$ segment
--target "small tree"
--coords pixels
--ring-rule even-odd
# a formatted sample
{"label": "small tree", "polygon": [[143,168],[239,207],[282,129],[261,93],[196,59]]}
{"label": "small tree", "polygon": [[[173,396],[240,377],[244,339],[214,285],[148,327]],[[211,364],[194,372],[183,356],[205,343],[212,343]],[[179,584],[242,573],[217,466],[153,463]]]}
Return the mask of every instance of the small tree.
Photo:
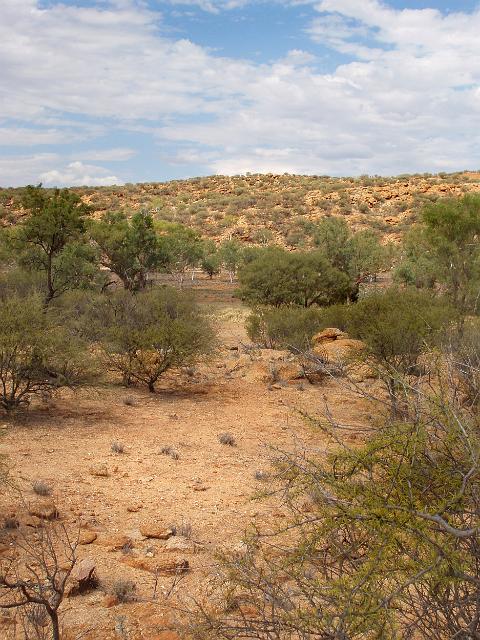
{"label": "small tree", "polygon": [[160,239],[164,251],[167,257],[166,259],[167,269],[178,278],[181,287],[183,285],[186,271],[190,268],[195,268],[198,264],[204,254],[204,245],[202,240],[195,230],[179,224],[162,222],[157,224],[157,229],[160,234]]}
{"label": "small tree", "polygon": [[119,277],[125,289],[132,291],[138,291],[144,289],[148,281],[148,275],[166,264],[166,256],[163,251],[155,230],[152,216],[146,212],[138,212],[132,215],[130,219],[122,212],[107,213],[100,221],[92,223],[90,231],[92,237],[99,248],[101,264]]}
{"label": "small tree", "polygon": [[232,239],[223,242],[219,249],[219,254],[222,262],[229,275],[230,282],[232,283],[243,260],[243,246],[238,240]]}
{"label": "small tree", "polygon": [[122,374],[124,383],[128,385],[134,381],[146,384],[151,392],[155,392],[155,386],[161,376],[170,369],[191,364],[200,356],[210,353],[213,345],[213,332],[207,319],[189,297],[171,288],[163,288],[137,294],[134,296],[126,292],[117,292],[102,303],[100,311],[95,314],[99,322],[103,323],[101,343],[108,367]]}
{"label": "small tree", "polygon": [[[477,312],[480,299],[480,195],[469,194],[459,199],[442,199],[426,207],[422,214],[422,225],[416,230],[414,238],[410,237],[405,248],[406,256],[398,271],[398,276],[407,282],[412,274],[420,274],[425,271],[440,285],[451,299],[453,304],[463,313]],[[421,252],[415,251],[412,247],[416,241],[422,240],[425,250]]]}
{"label": "small tree", "polygon": [[244,265],[239,274],[240,284],[240,296],[249,303],[276,306],[293,304],[308,307],[314,304],[327,305],[345,301],[352,292],[352,283],[348,276],[331,265],[323,253],[319,252],[291,253],[275,247],[257,251],[251,261]]}
{"label": "small tree", "polygon": [[214,275],[218,275],[220,273],[221,265],[221,261],[220,257],[217,252],[211,252],[203,256],[201,263],[202,270],[208,275],[211,280]]}
{"label": "small tree", "polygon": [[4,559],[0,565],[0,609],[20,611],[25,638],[47,638],[45,631],[47,626],[50,640],[60,640],[61,636],[59,609],[64,599],[67,583],[78,559],[76,553],[78,541],[71,539],[64,527],[44,523],[36,532],[25,535],[17,534],[11,543],[18,557],[9,561]]}
{"label": "small tree", "polygon": [[68,290],[90,284],[97,272],[95,252],[85,241],[86,218],[91,211],[76,194],[66,189],[62,190],[55,189],[51,194],[40,187],[28,186],[23,199],[23,206],[27,210],[27,214],[20,224],[10,234],[10,243],[18,254],[19,261],[22,266],[35,271],[40,271],[45,274],[46,304]]}
{"label": "small tree", "polygon": [[74,387],[89,380],[92,372],[90,362],[85,349],[85,345],[66,328],[59,325],[53,317],[53,313],[46,312],[39,297],[33,296],[23,299],[15,296],[2,300],[0,307],[0,405],[6,412],[28,403],[35,396],[49,394],[62,387]]}

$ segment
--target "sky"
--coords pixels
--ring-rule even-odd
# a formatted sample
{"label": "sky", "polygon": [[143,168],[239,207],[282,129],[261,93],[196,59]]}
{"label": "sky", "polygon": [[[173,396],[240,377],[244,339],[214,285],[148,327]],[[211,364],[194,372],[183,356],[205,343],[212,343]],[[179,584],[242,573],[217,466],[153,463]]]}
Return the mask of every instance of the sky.
{"label": "sky", "polygon": [[0,185],[4,187],[42,183],[46,186],[94,186],[166,180],[216,174],[279,173],[345,176],[472,170],[480,168],[480,0],[41,0],[0,0]]}

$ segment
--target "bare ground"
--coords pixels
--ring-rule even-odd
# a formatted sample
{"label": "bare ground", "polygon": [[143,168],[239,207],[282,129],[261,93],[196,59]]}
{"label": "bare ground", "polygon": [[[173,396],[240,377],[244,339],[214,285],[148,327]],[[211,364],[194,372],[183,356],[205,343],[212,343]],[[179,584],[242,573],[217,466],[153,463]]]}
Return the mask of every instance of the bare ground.
{"label": "bare ground", "polygon": [[[251,382],[235,364],[247,339],[243,326],[245,311],[240,304],[213,296],[207,301],[216,305],[222,346],[214,359],[192,372],[170,376],[156,394],[113,385],[65,395],[50,405],[34,407],[9,424],[0,449],[7,456],[16,484],[27,502],[33,497],[32,482],[41,479],[51,485],[61,521],[73,531],[84,530],[97,533],[95,542],[79,547],[78,557],[94,559],[101,587],[88,594],[66,600],[63,619],[68,639],[104,640],[123,637],[132,640],[174,640],[175,620],[171,607],[178,599],[201,598],[205,582],[215,569],[215,553],[221,549],[234,549],[251,523],[280,523],[285,514],[271,501],[251,500],[255,492],[266,487],[264,482],[255,479],[255,471],[268,469],[274,450],[309,446],[325,452],[326,445],[321,433],[300,418],[298,408],[313,414],[321,412],[326,401],[339,420],[361,426],[367,408],[334,381],[316,386],[296,381],[276,389],[262,382]],[[143,537],[139,529],[144,523],[190,525],[192,532],[188,549],[165,551],[165,541]],[[190,570],[181,577],[156,576],[138,564],[150,565],[165,560],[188,560]],[[115,604],[107,595],[119,579],[133,580],[137,586],[137,603]],[[0,498],[0,516],[23,509],[15,492],[4,490]],[[131,540],[132,549],[108,550],[123,536]],[[235,446],[220,444],[218,434],[229,431],[235,438]],[[105,464],[109,476],[92,476],[91,469]],[[176,460],[160,451],[167,445],[180,454]],[[11,622],[7,615],[0,622],[6,638]],[[124,453],[111,452],[112,441],[124,444]]]}

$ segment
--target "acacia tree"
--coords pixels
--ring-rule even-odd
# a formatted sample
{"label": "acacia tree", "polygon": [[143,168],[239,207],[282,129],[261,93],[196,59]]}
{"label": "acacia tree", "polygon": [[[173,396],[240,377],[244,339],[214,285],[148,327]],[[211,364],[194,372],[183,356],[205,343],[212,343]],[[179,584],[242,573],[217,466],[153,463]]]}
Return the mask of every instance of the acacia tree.
{"label": "acacia tree", "polygon": [[107,213],[101,220],[93,223],[90,228],[91,235],[99,249],[101,264],[119,277],[125,289],[132,291],[139,291],[146,287],[149,274],[165,265],[166,261],[161,245],[154,228],[153,218],[149,213],[141,211],[134,214],[129,218],[122,212]]}
{"label": "acacia tree", "polygon": [[242,244],[237,240],[231,239],[223,242],[219,248],[219,253],[221,260],[229,275],[230,282],[232,283],[243,260],[243,249]]}
{"label": "acacia tree", "polygon": [[27,213],[18,226],[13,229],[9,239],[11,245],[17,253],[20,265],[30,270],[43,272],[45,276],[45,302],[47,306],[52,300],[68,290],[90,284],[97,272],[95,251],[85,240],[86,219],[90,212],[89,207],[82,202],[79,196],[67,189],[47,191],[39,187],[28,186],[22,200],[23,206]]}
{"label": "acacia tree", "polygon": [[323,219],[316,227],[314,233],[314,242],[320,251],[324,252],[333,266],[347,274],[358,284],[365,281],[370,277],[376,277],[377,273],[388,265],[390,252],[388,247],[382,246],[378,234],[371,230],[362,230],[353,234],[347,223],[343,218],[333,216]]}
{"label": "acacia tree", "polygon": [[179,281],[182,288],[186,271],[194,268],[198,265],[204,254],[204,244],[202,240],[195,230],[180,224],[160,222],[155,226],[160,235],[160,241],[166,256],[166,267]]}
{"label": "acacia tree", "polygon": [[[426,207],[422,214],[422,224],[415,231],[415,237],[410,236],[405,248],[405,257],[397,271],[397,276],[406,282],[417,274],[424,272],[429,274],[431,284],[439,283],[451,299],[453,304],[463,313],[478,311],[480,300],[480,195],[469,194],[459,199],[442,199]],[[422,252],[415,251],[414,246],[420,240],[424,248]],[[424,285],[421,278],[419,284]]]}

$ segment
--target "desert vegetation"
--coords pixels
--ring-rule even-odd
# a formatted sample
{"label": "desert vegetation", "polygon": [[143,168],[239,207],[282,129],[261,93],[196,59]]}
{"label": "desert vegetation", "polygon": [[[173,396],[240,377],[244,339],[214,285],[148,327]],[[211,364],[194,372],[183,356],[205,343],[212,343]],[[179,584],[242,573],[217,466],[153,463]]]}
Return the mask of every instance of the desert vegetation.
{"label": "desert vegetation", "polygon": [[47,190],[40,187],[1,191],[0,276],[0,405],[4,422],[2,473],[0,556],[0,609],[7,638],[120,638],[132,640],[189,638],[344,639],[383,638],[477,638],[480,631],[478,552],[479,397],[480,199],[475,178],[457,174],[449,176],[407,176],[395,179],[274,176],[224,177],[110,189]]}

